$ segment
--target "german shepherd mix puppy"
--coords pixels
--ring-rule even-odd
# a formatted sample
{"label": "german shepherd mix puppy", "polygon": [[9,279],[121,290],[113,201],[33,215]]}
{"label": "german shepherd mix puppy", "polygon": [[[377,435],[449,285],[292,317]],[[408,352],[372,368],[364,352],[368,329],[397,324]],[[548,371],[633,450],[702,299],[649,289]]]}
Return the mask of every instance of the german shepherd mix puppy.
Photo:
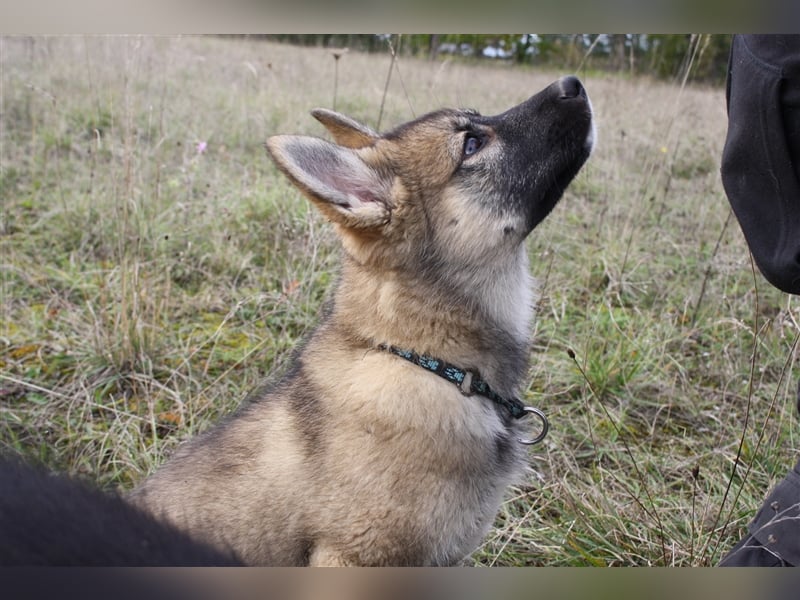
{"label": "german shepherd mix puppy", "polygon": [[340,114],[319,109],[312,112],[336,141],[287,134],[268,138],[267,149],[278,167],[336,226],[344,249],[341,275],[329,312],[297,356],[288,374],[274,386],[256,391],[232,417],[179,448],[169,462],[129,495],[130,500],[204,541],[229,550],[251,565],[454,565],[471,552],[490,528],[506,487],[520,476],[527,462],[518,417],[525,413],[515,396],[527,371],[533,295],[524,238],[546,217],[590,154],[595,139],[591,106],[579,79],[567,76],[505,113],[490,117],[468,110],[440,110],[416,119],[382,135]]}

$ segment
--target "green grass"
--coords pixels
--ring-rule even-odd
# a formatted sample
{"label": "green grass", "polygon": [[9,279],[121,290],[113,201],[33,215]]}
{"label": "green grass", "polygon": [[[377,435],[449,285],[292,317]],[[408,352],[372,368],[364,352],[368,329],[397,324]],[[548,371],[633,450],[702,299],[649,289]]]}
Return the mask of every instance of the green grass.
{"label": "green grass", "polygon": [[[190,37],[98,37],[0,38],[0,196],[0,444],[72,473],[126,489],[157,467],[179,443],[234,409],[249,390],[278,368],[314,323],[337,272],[337,242],[330,228],[276,172],[262,146],[270,133],[323,133],[307,111],[333,103],[334,60],[328,51],[243,40]],[[798,302],[770,287],[752,268],[746,246],[722,191],[717,170],[726,127],[723,89],[688,87],[593,72],[581,73],[597,111],[598,150],[549,219],[534,232],[528,246],[541,291],[526,401],[545,410],[553,424],[550,436],[531,450],[529,479],[511,491],[488,538],[472,559],[478,565],[713,565],[738,538],[767,491],[796,460],[795,369]],[[453,61],[429,62],[400,57],[385,99],[382,129],[444,105],[469,106],[491,115],[516,104],[575,66],[555,72]],[[391,57],[350,52],[340,60],[336,107],[375,127]],[[731,475],[741,439],[741,465]]]}

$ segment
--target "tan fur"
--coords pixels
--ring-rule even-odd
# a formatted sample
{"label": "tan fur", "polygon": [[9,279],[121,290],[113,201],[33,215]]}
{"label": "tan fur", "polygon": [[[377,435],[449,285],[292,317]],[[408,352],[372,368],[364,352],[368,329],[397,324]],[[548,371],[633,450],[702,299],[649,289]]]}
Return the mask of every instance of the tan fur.
{"label": "tan fur", "polygon": [[[591,144],[591,111],[587,99],[559,100],[560,82],[503,115],[484,118],[470,112],[440,110],[381,136],[350,118],[320,109],[313,113],[333,134],[336,143],[298,136],[275,136],[266,142],[273,160],[336,226],[343,243],[343,269],[327,315],[298,355],[290,372],[270,388],[254,392],[234,416],[180,447],[171,460],[131,494],[129,499],[205,540],[230,549],[248,563],[278,565],[447,565],[457,563],[476,547],[490,526],[507,486],[523,474],[525,451],[515,440],[521,426],[500,406],[481,396],[464,396],[456,385],[378,347],[384,343],[426,354],[477,372],[498,392],[509,397],[517,393],[525,373],[533,296],[524,241],[532,226],[537,201],[554,204],[562,188],[545,197],[540,193],[560,175],[568,182],[588,155]],[[478,132],[484,145],[473,156],[465,153],[466,130]],[[565,148],[549,151],[550,137],[564,130]],[[559,166],[549,166],[552,152],[558,154]],[[520,151],[531,156],[520,164]]]}

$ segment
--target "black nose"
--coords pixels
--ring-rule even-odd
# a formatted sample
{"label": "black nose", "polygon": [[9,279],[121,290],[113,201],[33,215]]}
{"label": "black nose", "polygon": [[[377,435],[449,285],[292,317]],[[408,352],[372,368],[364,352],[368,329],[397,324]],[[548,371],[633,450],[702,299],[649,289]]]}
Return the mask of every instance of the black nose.
{"label": "black nose", "polygon": [[561,91],[560,99],[567,99],[576,98],[580,96],[585,96],[585,91],[579,79],[574,76],[565,76],[560,79],[559,83]]}

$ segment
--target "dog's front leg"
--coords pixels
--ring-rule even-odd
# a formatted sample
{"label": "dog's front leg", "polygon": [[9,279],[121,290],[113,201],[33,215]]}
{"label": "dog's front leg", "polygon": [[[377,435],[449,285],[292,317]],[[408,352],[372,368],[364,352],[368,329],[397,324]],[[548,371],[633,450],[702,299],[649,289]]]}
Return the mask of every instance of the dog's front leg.
{"label": "dog's front leg", "polygon": [[342,554],[329,547],[321,546],[317,546],[312,552],[309,558],[309,566],[316,567],[335,567],[358,566],[351,561],[346,560]]}

